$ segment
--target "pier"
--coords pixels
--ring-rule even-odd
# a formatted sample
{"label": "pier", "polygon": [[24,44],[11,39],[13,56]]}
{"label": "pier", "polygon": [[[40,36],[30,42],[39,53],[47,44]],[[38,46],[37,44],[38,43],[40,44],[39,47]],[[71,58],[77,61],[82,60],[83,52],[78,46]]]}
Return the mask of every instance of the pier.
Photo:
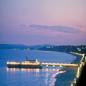
{"label": "pier", "polygon": [[67,63],[53,63],[43,62],[40,64],[47,67],[50,66],[56,67],[54,66],[59,66],[62,67],[60,66],[71,67],[78,67],[78,64],[74,64],[70,63],[71,64]]}
{"label": "pier", "polygon": [[17,62],[13,61],[14,62],[7,62],[7,65],[14,66],[14,67],[19,66],[21,65],[22,68],[22,65],[25,66],[29,66],[30,65],[34,66],[35,65],[46,66],[46,67],[50,66],[54,67],[58,66],[63,67],[78,67],[78,64],[66,63],[56,63],[44,62],[40,62],[42,63],[38,62],[32,63],[28,61],[21,62]]}

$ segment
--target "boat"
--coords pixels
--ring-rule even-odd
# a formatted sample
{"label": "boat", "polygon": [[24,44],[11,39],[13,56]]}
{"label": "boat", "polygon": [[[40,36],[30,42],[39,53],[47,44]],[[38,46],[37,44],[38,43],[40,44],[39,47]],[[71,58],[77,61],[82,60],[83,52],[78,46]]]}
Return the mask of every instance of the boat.
{"label": "boat", "polygon": [[36,59],[37,60],[26,60],[21,62],[11,61],[7,61],[7,67],[10,68],[42,68],[42,66],[40,62]]}

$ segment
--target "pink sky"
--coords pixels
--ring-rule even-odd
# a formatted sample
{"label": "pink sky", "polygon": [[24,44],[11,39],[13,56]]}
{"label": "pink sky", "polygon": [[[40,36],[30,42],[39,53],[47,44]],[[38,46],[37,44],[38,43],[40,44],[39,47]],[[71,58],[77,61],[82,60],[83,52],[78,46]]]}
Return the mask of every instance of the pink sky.
{"label": "pink sky", "polygon": [[[26,44],[32,45],[37,44],[53,44],[57,45],[62,44],[86,44],[86,0],[0,0],[0,40],[1,38],[0,43],[9,43]],[[30,25],[37,25],[41,26],[41,28],[37,27],[30,27]],[[63,28],[59,28],[62,30],[58,30],[60,29],[56,26],[63,26],[64,28]],[[52,28],[54,26],[57,28]],[[72,33],[73,31],[77,31],[73,33]],[[64,30],[65,27],[66,31],[64,31]],[[45,26],[47,27],[44,27]]]}

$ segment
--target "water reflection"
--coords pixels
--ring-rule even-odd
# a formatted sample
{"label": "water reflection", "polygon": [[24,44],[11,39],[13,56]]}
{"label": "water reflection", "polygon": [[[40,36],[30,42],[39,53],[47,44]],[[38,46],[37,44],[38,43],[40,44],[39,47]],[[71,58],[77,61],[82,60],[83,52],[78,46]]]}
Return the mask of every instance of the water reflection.
{"label": "water reflection", "polygon": [[49,68],[45,68],[41,69],[37,68],[36,69],[26,68],[8,68],[7,66],[6,71],[8,72],[13,71],[11,72],[16,71],[21,71],[30,72],[34,71],[35,72],[45,71],[46,72],[58,72],[60,69],[51,68],[53,69]]}
{"label": "water reflection", "polygon": [[11,72],[9,71],[13,72],[16,71],[14,72],[19,71],[30,72],[34,71],[32,72],[39,72],[41,70],[36,68],[36,69],[23,68],[6,68],[7,72]]}
{"label": "water reflection", "polygon": [[13,71],[11,72],[18,71],[20,70],[17,68],[6,68],[7,73],[8,72],[10,72]]}
{"label": "water reflection", "polygon": [[[23,68],[19,69],[20,68],[6,68],[6,71],[7,69],[9,80],[10,78],[10,76],[14,76],[16,78],[16,75],[20,77],[17,77],[18,78],[20,78],[21,75],[22,79],[21,77],[22,81],[23,79],[27,81],[27,84],[32,83],[32,85],[33,86],[34,83],[36,85],[34,86],[38,86],[36,84],[36,81],[38,85],[39,84],[41,83],[41,86],[54,86],[56,79],[57,78],[55,78],[57,74],[61,73],[61,70],[59,69],[50,68],[36,69],[32,69],[26,68],[28,69]],[[32,82],[33,80],[34,82],[35,83]],[[14,72],[16,73],[11,73]],[[42,85],[43,84],[45,85]]]}
{"label": "water reflection", "polygon": [[[45,82],[46,86],[48,85],[49,81],[49,74],[50,73],[46,72],[45,77]],[[47,68],[46,70],[48,70]]]}

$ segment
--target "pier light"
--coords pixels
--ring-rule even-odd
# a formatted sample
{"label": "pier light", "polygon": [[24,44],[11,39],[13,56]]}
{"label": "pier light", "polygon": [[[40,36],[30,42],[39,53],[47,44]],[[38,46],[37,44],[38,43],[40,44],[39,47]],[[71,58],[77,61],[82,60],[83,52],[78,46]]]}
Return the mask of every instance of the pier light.
{"label": "pier light", "polygon": [[48,67],[48,65],[45,66]]}
{"label": "pier light", "polygon": [[8,60],[7,64],[14,64],[15,65],[20,63],[18,62],[9,62]]}
{"label": "pier light", "polygon": [[9,61],[7,61],[7,64],[9,64]]}
{"label": "pier light", "polygon": [[52,66],[55,67],[55,65]]}
{"label": "pier light", "polygon": [[39,63],[37,59],[36,58],[36,63]]}

